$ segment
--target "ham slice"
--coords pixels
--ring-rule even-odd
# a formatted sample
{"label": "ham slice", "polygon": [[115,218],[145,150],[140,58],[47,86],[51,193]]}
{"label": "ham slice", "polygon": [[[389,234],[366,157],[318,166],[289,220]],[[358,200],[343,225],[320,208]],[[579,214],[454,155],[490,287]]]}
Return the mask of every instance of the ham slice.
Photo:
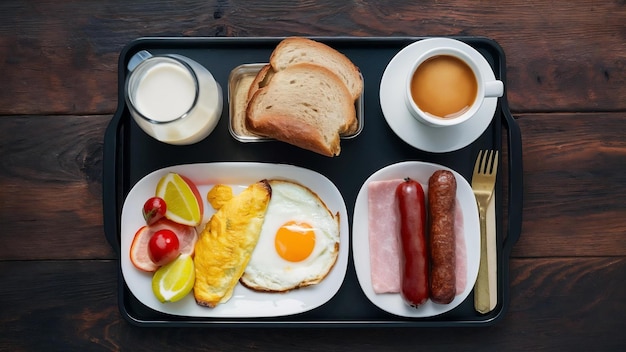
{"label": "ham slice", "polygon": [[395,189],[402,180],[374,181],[368,184],[368,215],[371,279],[374,293],[393,293],[400,292],[400,252],[398,235],[400,230],[399,211],[395,194]]}
{"label": "ham slice", "polygon": [[[368,216],[370,259],[370,270],[372,286],[375,293],[399,293],[401,288],[400,261],[401,252],[399,245],[400,219],[398,206],[395,194],[396,187],[404,180],[401,179],[381,181],[373,181],[368,184]],[[457,199],[455,219],[455,226],[456,246],[455,250],[456,260],[456,295],[461,294],[465,290],[467,283],[467,259],[466,246],[463,225],[463,215],[460,204]]]}

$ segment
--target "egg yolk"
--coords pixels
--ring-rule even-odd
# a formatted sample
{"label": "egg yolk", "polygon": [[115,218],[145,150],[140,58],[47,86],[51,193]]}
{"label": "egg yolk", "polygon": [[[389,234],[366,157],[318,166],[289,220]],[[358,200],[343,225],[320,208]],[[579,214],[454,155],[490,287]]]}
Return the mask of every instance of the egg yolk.
{"label": "egg yolk", "polygon": [[275,247],[278,254],[284,259],[291,262],[298,262],[307,258],[313,251],[315,244],[315,234],[313,228],[308,224],[303,222],[289,221],[281,226],[276,233],[275,240]]}

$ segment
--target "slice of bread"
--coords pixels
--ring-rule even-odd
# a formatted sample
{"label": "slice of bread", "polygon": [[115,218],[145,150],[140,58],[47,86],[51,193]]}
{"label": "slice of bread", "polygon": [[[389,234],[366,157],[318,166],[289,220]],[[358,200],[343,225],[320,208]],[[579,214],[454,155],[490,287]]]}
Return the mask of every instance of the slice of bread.
{"label": "slice of bread", "polygon": [[268,64],[263,66],[259,72],[256,75],[249,88],[247,98],[247,102],[249,102],[258,89],[263,87],[269,83],[274,72],[274,71],[270,64]]}
{"label": "slice of bread", "polygon": [[350,93],[338,76],[323,66],[307,63],[292,64],[282,70],[273,73],[271,78],[265,86],[257,88],[248,103],[246,114],[246,125],[251,131],[266,136],[327,156],[340,155],[340,134],[346,132],[357,123],[354,102]]}
{"label": "slice of bread", "polygon": [[343,54],[325,44],[307,38],[299,37],[290,37],[281,41],[274,50],[270,57],[270,63],[275,72],[283,70],[292,65],[299,63],[312,63],[323,66],[338,75],[344,83],[350,92],[353,103],[362,93],[363,89],[363,79],[358,68]]}
{"label": "slice of bread", "polygon": [[[251,100],[254,94],[259,89],[267,85],[270,81],[275,72],[271,65],[267,64],[261,68],[250,85],[247,92],[246,105]],[[355,118],[351,124],[347,127],[345,131],[340,132],[340,135],[350,135],[354,133],[358,130],[359,125],[359,121]],[[244,125],[243,129],[247,131],[247,127],[245,125],[245,119],[241,119],[241,125]],[[254,132],[250,131],[250,133],[255,134]]]}

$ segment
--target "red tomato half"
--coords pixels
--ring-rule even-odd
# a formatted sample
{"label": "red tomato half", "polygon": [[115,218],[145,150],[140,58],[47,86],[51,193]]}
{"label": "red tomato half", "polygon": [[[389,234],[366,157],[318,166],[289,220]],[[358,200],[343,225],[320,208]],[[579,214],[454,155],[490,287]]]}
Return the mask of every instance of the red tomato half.
{"label": "red tomato half", "polygon": [[151,225],[159,220],[164,217],[167,208],[165,202],[162,198],[158,197],[152,197],[147,200],[144,205],[142,210],[143,216],[147,224]]}
{"label": "red tomato half", "polygon": [[150,239],[148,246],[150,259],[157,265],[164,265],[176,259],[180,253],[180,245],[178,237],[174,232],[168,229],[163,229],[154,233],[154,234]]}

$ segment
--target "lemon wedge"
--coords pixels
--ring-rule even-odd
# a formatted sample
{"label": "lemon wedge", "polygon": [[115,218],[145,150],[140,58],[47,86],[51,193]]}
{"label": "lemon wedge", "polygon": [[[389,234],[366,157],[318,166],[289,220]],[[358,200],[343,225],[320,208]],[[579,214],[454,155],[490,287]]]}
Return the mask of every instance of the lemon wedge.
{"label": "lemon wedge", "polygon": [[184,177],[176,173],[168,173],[159,180],[156,190],[156,196],[162,198],[165,202],[167,206],[165,217],[172,221],[185,225],[192,226],[196,226],[201,223],[203,215],[203,205],[201,197],[195,185],[190,181]]}
{"label": "lemon wedge", "polygon": [[188,255],[182,254],[175,260],[159,268],[155,273],[152,279],[152,288],[155,295],[159,301],[163,303],[168,302],[175,302],[185,297],[193,288],[195,280],[195,269],[192,257]]}

